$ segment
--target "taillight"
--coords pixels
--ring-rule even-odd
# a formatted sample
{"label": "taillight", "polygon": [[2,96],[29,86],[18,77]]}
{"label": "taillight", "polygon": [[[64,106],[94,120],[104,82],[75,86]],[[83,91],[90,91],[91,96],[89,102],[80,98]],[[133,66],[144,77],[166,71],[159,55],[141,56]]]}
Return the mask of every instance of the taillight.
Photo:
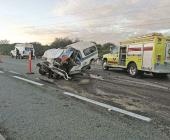
{"label": "taillight", "polygon": [[157,63],[160,63],[161,59],[161,55],[157,55]]}

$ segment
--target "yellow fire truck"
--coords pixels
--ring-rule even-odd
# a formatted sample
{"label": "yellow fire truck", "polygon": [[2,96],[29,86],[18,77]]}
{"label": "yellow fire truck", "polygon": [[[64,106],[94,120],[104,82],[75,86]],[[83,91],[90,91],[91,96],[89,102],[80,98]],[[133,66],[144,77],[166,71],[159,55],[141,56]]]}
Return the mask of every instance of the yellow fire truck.
{"label": "yellow fire truck", "polygon": [[168,76],[166,75],[170,73],[170,37],[163,36],[162,34],[157,33],[148,34],[148,35],[132,38],[126,41],[120,42],[120,47],[116,47],[112,48],[110,53],[103,56],[103,63],[102,65],[104,70],[108,70],[110,68],[120,68],[127,69],[127,70],[130,75],[130,76],[135,77],[139,75],[145,73],[143,72],[151,73],[155,76],[163,77]]}

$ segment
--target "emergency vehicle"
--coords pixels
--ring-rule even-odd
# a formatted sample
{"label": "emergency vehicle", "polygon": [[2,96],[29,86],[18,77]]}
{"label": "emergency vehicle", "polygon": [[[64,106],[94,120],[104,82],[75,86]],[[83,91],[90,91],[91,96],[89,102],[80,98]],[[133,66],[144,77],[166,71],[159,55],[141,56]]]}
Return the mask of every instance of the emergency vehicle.
{"label": "emergency vehicle", "polygon": [[147,73],[151,73],[155,76],[158,77],[166,77],[170,72],[170,37],[163,36],[162,34],[157,33],[148,34],[148,35],[132,38],[126,41],[120,42],[120,47],[116,47],[112,48],[110,53],[103,56],[103,63],[102,65],[104,70],[108,70],[110,68],[120,68],[127,69],[127,70],[130,75],[130,76],[135,77],[145,72]]}

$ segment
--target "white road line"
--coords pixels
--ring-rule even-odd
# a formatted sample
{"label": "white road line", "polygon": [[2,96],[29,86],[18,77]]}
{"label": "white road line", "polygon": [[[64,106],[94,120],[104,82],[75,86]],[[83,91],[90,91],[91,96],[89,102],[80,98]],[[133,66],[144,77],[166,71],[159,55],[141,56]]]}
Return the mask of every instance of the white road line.
{"label": "white road line", "polygon": [[29,83],[34,84],[40,86],[42,86],[45,85],[34,81],[29,80],[18,76],[13,76],[14,78],[25,81]]}
{"label": "white road line", "polygon": [[13,74],[22,75],[20,73],[13,71],[8,71]]}
{"label": "white road line", "polygon": [[0,70],[0,74],[3,74],[5,72],[1,71]]}
{"label": "white road line", "polygon": [[64,94],[78,99],[91,103],[105,108],[111,111],[115,111],[129,116],[142,120],[148,122],[152,121],[151,120],[150,118],[140,115],[136,114],[132,112],[127,111],[113,106],[102,103],[99,102],[94,100],[88,99],[88,98],[73,94],[68,92],[64,92]]}
{"label": "white road line", "polygon": [[5,140],[5,139],[0,133],[0,140]]}

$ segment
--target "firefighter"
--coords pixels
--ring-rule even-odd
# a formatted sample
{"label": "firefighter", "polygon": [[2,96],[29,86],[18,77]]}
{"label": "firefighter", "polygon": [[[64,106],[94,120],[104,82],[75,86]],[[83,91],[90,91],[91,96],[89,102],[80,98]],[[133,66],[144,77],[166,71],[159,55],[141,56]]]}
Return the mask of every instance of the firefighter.
{"label": "firefighter", "polygon": [[31,50],[31,59],[33,59],[33,50]]}

